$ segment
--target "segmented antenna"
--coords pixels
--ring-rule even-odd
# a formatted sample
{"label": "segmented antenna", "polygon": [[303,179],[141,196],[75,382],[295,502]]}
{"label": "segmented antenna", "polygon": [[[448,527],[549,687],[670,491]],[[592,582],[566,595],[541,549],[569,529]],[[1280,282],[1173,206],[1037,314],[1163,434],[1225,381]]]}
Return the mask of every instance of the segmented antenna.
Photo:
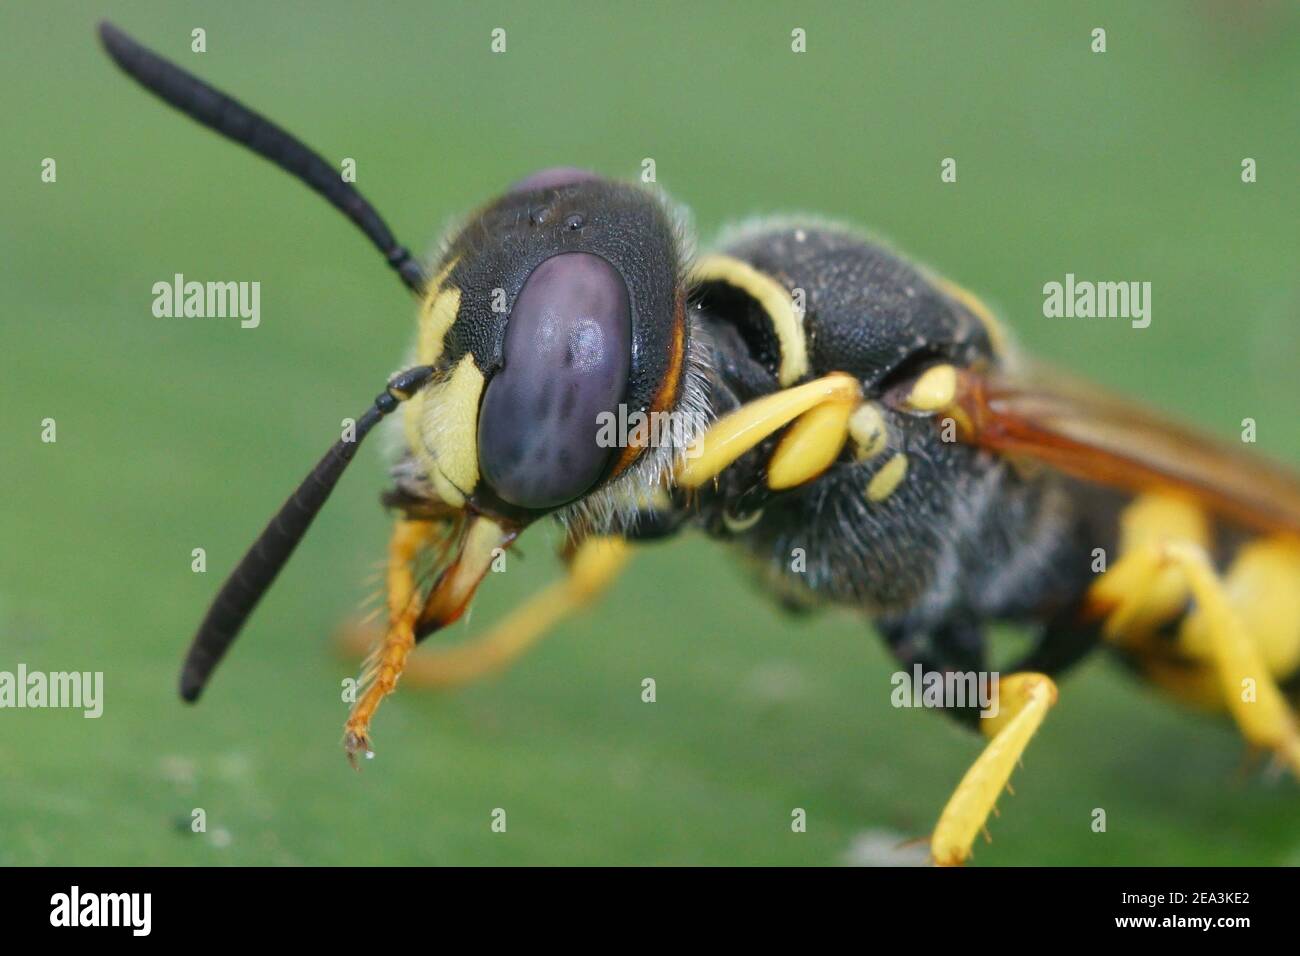
{"label": "segmented antenna", "polygon": [[314,189],[358,226],[412,291],[421,295],[426,281],[421,266],[407,249],[399,244],[373,206],[324,159],[279,126],[143,46],[105,20],[97,27],[101,42],[116,64],[144,87],[197,122],[251,149]]}
{"label": "segmented antenna", "polygon": [[364,438],[379,421],[428,382],[433,372],[432,366],[418,366],[394,376],[372,406],[356,422],[353,439],[342,438],[332,446],[273,517],[222,586],[195,635],[182,668],[179,692],[185,701],[194,702],[264,594],[268,590],[319,513]]}

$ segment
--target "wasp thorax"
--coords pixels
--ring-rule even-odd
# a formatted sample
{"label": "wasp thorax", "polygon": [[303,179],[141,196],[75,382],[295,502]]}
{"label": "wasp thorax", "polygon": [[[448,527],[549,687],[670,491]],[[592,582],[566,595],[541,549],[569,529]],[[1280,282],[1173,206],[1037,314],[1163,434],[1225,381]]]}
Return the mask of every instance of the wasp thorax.
{"label": "wasp thorax", "polygon": [[602,413],[615,412],[627,389],[631,357],[631,307],[627,288],[620,274],[604,258],[590,253],[573,252],[556,255],[539,264],[525,281],[512,307],[505,334],[502,366],[487,387],[478,421],[479,465],[484,478],[502,499],[521,508],[552,509],[579,497],[601,478],[613,450],[597,443],[598,421]]}

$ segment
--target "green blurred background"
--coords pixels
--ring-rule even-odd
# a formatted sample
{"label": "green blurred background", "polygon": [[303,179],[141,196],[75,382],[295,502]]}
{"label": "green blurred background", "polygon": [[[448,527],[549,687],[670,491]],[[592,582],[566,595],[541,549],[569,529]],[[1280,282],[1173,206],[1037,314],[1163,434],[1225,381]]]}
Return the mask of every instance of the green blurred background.
{"label": "green blurred background", "polygon": [[[832,864],[916,859],[895,844],[925,834],[980,743],[935,715],[890,708],[889,661],[866,623],[844,612],[791,621],[766,602],[718,545],[696,538],[647,549],[609,596],[501,678],[448,695],[400,691],[378,715],[375,760],[353,774],[342,757],[340,681],[354,670],[331,650],[330,635],[374,589],[389,523],[375,500],[385,481],[382,443],[368,446],[198,709],[181,706],[174,688],[181,653],[221,578],[348,415],[358,414],[413,337],[413,305],[361,237],[300,184],[162,106],[111,67],[91,33],[101,15],[297,132],[331,159],[356,158],[360,185],[407,244],[431,248],[443,224],[534,169],[571,162],[629,178],[652,156],[662,185],[692,209],[704,244],[727,222],[765,212],[811,211],[863,224],[994,302],[1032,350],[1230,437],[1252,416],[1267,454],[1300,463],[1300,287],[1296,267],[1299,12],[1295,3],[565,3],[13,4],[0,7],[3,347],[0,380],[0,669],[105,671],[105,716],[91,721],[72,711],[0,711],[0,864],[326,864],[533,863]],[[1293,782],[1241,771],[1243,747],[1230,726],[1177,710],[1097,656],[1071,675],[976,863],[1300,864],[1300,794]],[[1153,282],[1153,325],[1043,319],[1041,286],[1064,276]],[[189,278],[261,281],[262,327],[244,332],[234,320],[154,319],[151,286],[179,271]],[[475,634],[556,572],[553,531],[538,527],[450,639]],[[958,184],[940,184],[939,161],[958,159]],[[489,54],[491,28],[507,29],[507,54]],[[191,573],[191,548],[207,548],[209,573]],[[207,29],[208,53],[188,52],[193,27]],[[1090,53],[1090,31],[1108,30],[1108,53]],[[57,159],[58,183],[40,183],[42,158]],[[1239,181],[1245,156],[1258,160],[1258,184]],[[807,809],[807,834],[791,833],[791,808]],[[489,832],[494,807],[507,809],[508,833]],[[57,419],[57,444],[39,442],[44,417]],[[792,28],[807,30],[807,54],[790,52]],[[639,700],[645,676],[657,679],[658,703]],[[189,832],[194,807],[207,811],[207,833]],[[1106,834],[1089,829],[1095,807],[1108,811]]]}

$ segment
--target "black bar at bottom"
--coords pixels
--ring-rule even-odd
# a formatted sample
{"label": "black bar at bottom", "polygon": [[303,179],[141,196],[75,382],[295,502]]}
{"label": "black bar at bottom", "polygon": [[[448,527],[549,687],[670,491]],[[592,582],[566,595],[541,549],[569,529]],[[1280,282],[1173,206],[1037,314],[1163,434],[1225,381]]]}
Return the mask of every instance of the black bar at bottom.
{"label": "black bar at bottom", "polygon": [[386,948],[413,934],[438,947],[471,932],[486,942],[512,926],[535,945],[586,937],[606,941],[602,949],[649,938],[664,944],[721,933],[731,942],[783,926],[812,938],[847,930],[863,941],[901,933],[921,943],[983,939],[984,947],[1019,939],[1025,946],[1057,940],[1106,936],[1180,939],[1192,935],[1230,941],[1260,929],[1275,935],[1290,930],[1296,905],[1295,871],[1251,869],[728,870],[636,869],[539,873],[533,870],[49,868],[0,870],[0,923],[7,943],[77,934],[81,941],[146,938],[208,946],[285,933],[298,945],[314,941],[351,948],[369,939]]}

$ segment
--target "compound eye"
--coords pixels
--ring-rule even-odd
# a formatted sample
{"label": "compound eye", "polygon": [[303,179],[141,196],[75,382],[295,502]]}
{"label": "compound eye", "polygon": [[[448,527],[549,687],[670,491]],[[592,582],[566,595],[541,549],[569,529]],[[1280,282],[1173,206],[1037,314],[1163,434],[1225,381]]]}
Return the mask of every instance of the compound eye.
{"label": "compound eye", "polygon": [[603,475],[613,449],[598,445],[601,413],[615,413],[627,389],[631,357],[631,312],[628,292],[621,275],[604,259],[590,253],[560,253],[538,265],[526,280],[514,303],[505,333],[503,365],[488,384],[481,407],[478,430],[479,461],[483,477],[503,500],[520,507],[538,510],[555,508],[582,495]]}

